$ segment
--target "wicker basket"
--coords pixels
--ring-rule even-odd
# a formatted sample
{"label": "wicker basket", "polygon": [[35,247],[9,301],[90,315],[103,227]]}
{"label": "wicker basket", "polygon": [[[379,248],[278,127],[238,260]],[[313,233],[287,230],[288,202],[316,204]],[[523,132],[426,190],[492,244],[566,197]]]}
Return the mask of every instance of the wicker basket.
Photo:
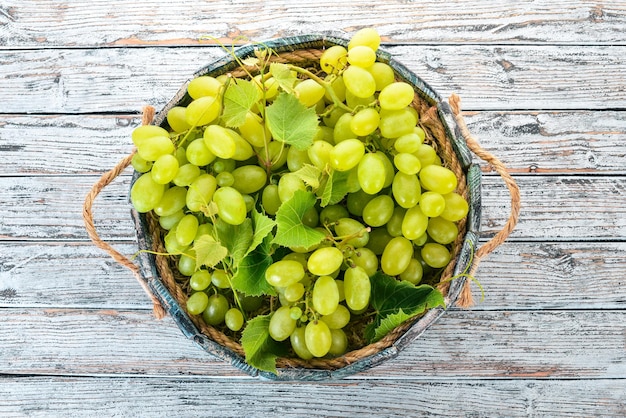
{"label": "wicker basket", "polygon": [[[144,287],[175,321],[186,337],[211,354],[227,361],[251,375],[276,380],[315,380],[343,377],[372,367],[396,355],[429,327],[445,312],[445,308],[435,308],[399,326],[378,342],[353,350],[338,358],[303,360],[296,358],[281,358],[277,360],[278,374],[261,371],[245,363],[242,346],[217,329],[206,324],[200,316],[189,315],[185,310],[187,295],[176,280],[177,272],[172,258],[151,254],[164,252],[162,239],[163,233],[155,216],[150,213],[141,214],[132,209],[132,216],[135,222],[139,247],[142,251],[138,257],[138,276]],[[458,123],[458,108],[455,113],[429,85],[383,51],[379,50],[377,60],[387,63],[394,69],[397,79],[410,83],[416,92],[413,104],[420,116],[420,124],[426,133],[426,142],[435,148],[444,165],[454,171],[459,181],[457,191],[469,201],[469,215],[458,223],[459,233],[457,240],[452,244],[452,260],[442,273],[439,288],[444,292],[446,307],[454,306],[464,287],[468,290],[465,277],[449,280],[464,272],[474,271],[480,257],[476,255],[481,207],[481,170],[472,160],[472,154],[466,143],[468,136],[464,123]],[[315,66],[325,48],[335,45],[347,46],[347,40],[337,37],[311,35],[272,40],[262,45],[277,52],[275,61],[293,63],[302,66]],[[217,76],[228,73],[236,77],[246,75],[232,56],[225,56],[198,71],[192,78],[204,75]],[[191,100],[187,93],[186,82],[171,101],[157,115],[151,123],[167,127],[166,114],[173,106],[186,106]],[[254,46],[244,46],[233,52],[241,60],[254,55]],[[86,215],[92,223],[90,205]],[[516,221],[516,215],[515,220],[507,225],[511,231]],[[133,183],[140,175],[134,173]]]}

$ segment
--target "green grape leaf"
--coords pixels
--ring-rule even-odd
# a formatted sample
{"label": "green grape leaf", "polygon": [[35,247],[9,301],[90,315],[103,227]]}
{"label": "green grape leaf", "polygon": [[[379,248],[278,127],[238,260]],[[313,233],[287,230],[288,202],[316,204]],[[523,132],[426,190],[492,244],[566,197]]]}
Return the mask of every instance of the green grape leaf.
{"label": "green grape leaf", "polygon": [[270,106],[266,110],[266,120],[273,138],[277,140],[293,146],[299,150],[305,150],[312,145],[313,140],[316,135],[318,127],[318,118],[314,108],[308,108],[299,101],[295,96],[281,92]]}
{"label": "green grape leaf", "polygon": [[205,234],[194,241],[193,248],[196,254],[196,263],[197,267],[203,266],[203,265],[211,268],[215,266],[228,255],[228,249],[215,240],[212,236]]}
{"label": "green grape leaf", "polygon": [[282,203],[276,214],[277,231],[272,243],[288,247],[301,247],[308,248],[321,242],[325,237],[324,233],[309,227],[302,223],[302,219],[306,211],[315,206],[316,198],[312,193],[298,189],[290,199]]}
{"label": "green grape leaf", "polygon": [[214,226],[214,229],[217,235],[216,238],[225,247],[226,247],[231,258],[234,266],[238,265],[244,257],[248,250],[253,239],[253,233],[252,222],[250,218],[246,218],[242,224],[238,225],[231,225],[225,222],[221,219],[218,219]]}
{"label": "green grape leaf", "polygon": [[227,127],[238,127],[244,124],[247,112],[261,99],[261,91],[253,82],[242,79],[231,79],[231,80],[224,94],[224,108],[222,117]]}
{"label": "green grape leaf", "polygon": [[276,222],[270,218],[260,213],[256,209],[252,209],[252,219],[254,228],[254,232],[252,240],[249,247],[244,255],[246,256],[258,247],[263,241],[272,231],[276,225]]}
{"label": "green grape leaf", "polygon": [[270,66],[270,73],[275,81],[277,82],[282,89],[289,93],[291,93],[295,84],[297,80],[297,76],[293,73],[286,64],[280,63],[271,63]]}
{"label": "green grape leaf", "polygon": [[373,322],[366,327],[365,336],[369,343],[373,343],[386,334],[388,330],[392,329],[406,320],[422,313],[427,309],[445,305],[444,297],[439,290],[427,285],[415,286],[405,281],[400,281],[379,272],[370,278],[372,286],[370,303],[376,314]]}
{"label": "green grape leaf", "polygon": [[277,374],[276,365],[276,359],[280,354],[280,348],[276,342],[270,336],[269,331],[270,315],[260,315],[248,321],[241,338],[242,347],[245,353],[246,362],[257,369]]}
{"label": "green grape leaf", "polygon": [[299,178],[307,185],[313,188],[313,189],[317,189],[320,185],[320,178],[322,171],[317,167],[313,165],[309,164],[304,164],[302,167],[294,172],[293,173]]}
{"label": "green grape leaf", "polygon": [[348,180],[350,174],[349,170],[345,172],[330,170],[326,181],[321,190],[321,200],[320,205],[324,207],[338,203],[345,197],[347,193],[352,192]]}
{"label": "green grape leaf", "polygon": [[250,296],[269,295],[276,295],[275,289],[265,279],[265,271],[273,262],[271,254],[271,245],[272,235],[267,235],[264,239],[261,244],[244,257],[237,267],[237,269],[232,279],[233,289]]}

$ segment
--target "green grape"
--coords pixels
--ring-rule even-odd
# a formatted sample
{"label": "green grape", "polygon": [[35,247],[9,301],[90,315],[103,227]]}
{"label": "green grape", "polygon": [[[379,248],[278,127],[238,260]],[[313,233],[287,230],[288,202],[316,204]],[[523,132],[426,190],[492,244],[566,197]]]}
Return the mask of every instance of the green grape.
{"label": "green grape", "polygon": [[374,154],[382,161],[385,168],[385,179],[383,184],[383,188],[391,186],[396,172],[392,162],[383,151],[378,151]]}
{"label": "green grape", "polygon": [[187,86],[187,90],[189,94],[193,99],[197,99],[201,97],[210,96],[216,97],[219,93],[222,87],[222,83],[214,77],[208,76],[200,76],[191,80]]}
{"label": "green grape", "polygon": [[281,201],[278,192],[278,185],[271,184],[266,186],[263,190],[262,195],[262,205],[266,213],[270,215],[275,215],[281,205]]}
{"label": "green grape", "polygon": [[[208,288],[211,283],[211,274],[206,270],[202,269],[193,273],[190,279],[189,284],[192,289],[196,291],[202,291]],[[205,307],[199,311],[201,312],[204,311]],[[207,300],[208,303],[208,297]]]}
{"label": "green grape", "polygon": [[346,335],[344,331],[340,329],[330,329],[331,335],[331,345],[328,352],[331,356],[340,356],[344,354],[347,350],[348,344],[348,340]]}
{"label": "green grape", "polygon": [[283,341],[290,337],[291,334],[295,331],[297,324],[296,320],[292,319],[290,313],[290,307],[286,306],[282,306],[273,313],[270,319],[269,326],[269,333],[272,338],[277,341]]}
{"label": "green grape", "polygon": [[303,313],[301,308],[297,306],[292,306],[290,309],[290,315],[292,319],[297,320],[301,318]]}
{"label": "green grape", "polygon": [[[346,90],[344,81],[342,76],[333,74],[326,76],[325,81],[329,81],[331,84],[331,88],[335,95],[337,100],[341,102],[345,102],[346,98]],[[327,90],[325,94],[325,98],[328,103],[334,103],[331,93]]]}
{"label": "green grape", "polygon": [[210,125],[205,129],[203,137],[205,144],[210,151],[219,158],[228,159],[232,158],[235,155],[236,147],[235,139],[229,133],[226,128],[218,125]]}
{"label": "green grape", "polygon": [[320,66],[322,70],[328,74],[338,73],[346,66],[347,62],[347,49],[340,45],[336,45],[324,50],[320,58]]}
{"label": "green grape", "polygon": [[312,304],[315,311],[322,315],[330,315],[336,310],[339,303],[339,292],[335,280],[329,276],[320,276],[315,282],[312,293]]}
{"label": "green grape", "polygon": [[291,335],[290,338],[290,342],[293,349],[297,356],[305,360],[309,360],[313,358],[313,354],[309,351],[306,345],[305,338],[305,327],[303,326],[301,327],[297,327]]}
{"label": "green grape", "polygon": [[347,90],[357,97],[364,98],[372,96],[376,90],[376,83],[373,76],[365,69],[355,66],[349,66],[343,73],[343,79]]}
{"label": "green grape", "polygon": [[214,192],[213,200],[217,205],[219,218],[231,225],[239,225],[243,223],[246,218],[246,205],[243,197],[239,191],[231,187],[221,187]]}
{"label": "green grape", "polygon": [[439,158],[436,152],[433,147],[427,144],[421,144],[417,151],[413,153],[420,161],[421,165],[423,168],[427,166],[435,164]]}
{"label": "green grape", "polygon": [[165,186],[154,181],[150,172],[143,174],[136,180],[131,189],[131,201],[137,212],[144,213],[153,209],[161,200],[165,191]]}
{"label": "green grape", "polygon": [[380,62],[376,62],[370,67],[366,69],[374,77],[376,84],[376,91],[381,91],[385,87],[395,81],[395,74],[393,68],[387,64]]}
{"label": "green grape", "polygon": [[277,141],[270,141],[267,147],[262,148],[258,153],[259,165],[263,167],[270,167],[271,171],[276,171],[285,165],[287,160],[287,156],[289,148],[284,143]]}
{"label": "green grape", "polygon": [[364,28],[357,31],[351,38],[348,45],[348,51],[355,47],[360,45],[364,45],[369,47],[376,52],[379,46],[381,41],[380,36],[377,31],[373,28]]}
{"label": "green grape", "polygon": [[186,131],[192,127],[188,124],[186,118],[186,107],[176,106],[170,109],[167,113],[166,119],[169,125],[175,133],[181,133]]}
{"label": "green grape", "polygon": [[232,175],[234,179],[233,187],[243,194],[250,194],[258,191],[266,185],[267,179],[267,172],[262,168],[255,165],[246,165],[239,167],[232,171]]}
{"label": "green grape", "polygon": [[344,289],[347,306],[354,311],[359,311],[367,307],[369,303],[371,292],[371,283],[368,274],[362,267],[356,266],[356,267],[347,269],[344,275]]}
{"label": "green grape", "polygon": [[261,149],[271,137],[269,130],[263,123],[262,119],[257,115],[251,112],[247,112],[244,123],[238,128],[241,136],[253,146]]}
{"label": "green grape", "polygon": [[[298,283],[293,283],[288,286],[284,288],[284,296],[288,302],[296,302],[302,299],[304,295],[305,291],[304,285],[300,282],[296,282]],[[293,319],[299,319],[299,315],[298,318]]]}
{"label": "green grape", "polygon": [[416,285],[420,283],[423,277],[423,269],[421,264],[416,258],[412,258],[406,270],[402,272],[399,276],[401,280],[404,280]]}
{"label": "green grape", "polygon": [[233,186],[235,179],[232,173],[228,172],[222,172],[218,174],[217,173],[216,179],[217,185],[220,187],[226,187]]}
{"label": "green grape", "polygon": [[187,190],[185,187],[173,186],[166,190],[159,202],[155,205],[153,209],[156,214],[161,217],[171,215],[181,210],[185,207]]}
{"label": "green grape", "polygon": [[225,296],[218,294],[214,294],[208,298],[208,304],[206,308],[202,314],[203,320],[209,325],[216,326],[224,323],[225,318],[226,314],[229,309],[229,303]]}
{"label": "green grape", "polygon": [[454,192],[443,195],[445,202],[445,206],[444,210],[440,213],[441,218],[454,222],[458,221],[464,218],[467,214],[469,210],[469,206],[466,200],[460,195],[457,193]]}
{"label": "green grape", "polygon": [[214,161],[216,157],[207,147],[202,137],[194,140],[187,146],[186,151],[186,157],[190,163],[199,167],[205,166],[209,164]]}
{"label": "green grape", "polygon": [[412,154],[418,151],[418,150],[422,144],[423,140],[419,135],[414,132],[409,133],[399,137],[395,140],[394,145],[395,150],[401,153],[408,153]]}
{"label": "green grape", "polygon": [[346,204],[347,209],[349,213],[358,217],[362,216],[363,210],[367,203],[373,199],[376,195],[369,194],[362,190],[359,190],[356,192],[348,194]]}
{"label": "green grape", "polygon": [[185,254],[181,255],[178,261],[178,268],[179,272],[185,276],[191,276],[196,270],[195,251],[192,249],[187,249]]}
{"label": "green grape", "polygon": [[354,115],[350,121],[350,128],[353,133],[358,136],[366,136],[374,132],[378,128],[380,120],[380,116],[378,112],[373,108],[369,107],[359,111]]}
{"label": "green grape", "polygon": [[413,132],[417,122],[417,119],[414,113],[408,108],[404,108],[399,110],[381,110],[379,126],[381,135],[386,138],[397,138],[410,133]]}
{"label": "green grape", "polygon": [[337,247],[325,247],[315,250],[308,259],[307,264],[308,271],[317,276],[324,276],[329,275],[339,269],[343,261],[343,254]]}
{"label": "green grape", "polygon": [[421,188],[420,183],[416,175],[411,175],[399,172],[395,176],[392,185],[392,191],[394,199],[398,205],[406,209],[412,208],[414,206],[418,203],[421,195]]}
{"label": "green grape", "polygon": [[387,232],[394,237],[402,235],[402,224],[407,209],[397,206],[393,208],[393,213],[386,225]]}
{"label": "green grape", "polygon": [[221,101],[219,98],[212,96],[204,96],[193,100],[186,108],[186,120],[189,125],[194,126],[200,126],[207,125],[213,121],[218,117],[222,110]]}
{"label": "green grape", "polygon": [[205,206],[212,200],[217,187],[216,178],[209,174],[203,174],[198,176],[189,187],[186,196],[186,204],[189,210],[196,212],[200,211],[201,207]]}
{"label": "green grape", "polygon": [[221,289],[225,289],[230,288],[230,278],[228,274],[225,270],[221,269],[215,269],[212,273],[210,277],[212,284]]}
{"label": "green grape", "polygon": [[196,235],[199,222],[198,221],[197,217],[192,214],[187,214],[180,220],[176,228],[176,237],[179,245],[184,246],[190,245],[193,241]]}
{"label": "green grape", "polygon": [[200,175],[200,168],[192,163],[188,163],[179,167],[176,175],[172,181],[175,185],[183,187],[188,186]]}
{"label": "green grape", "polygon": [[183,210],[179,210],[171,214],[163,216],[159,216],[159,223],[162,228],[168,231],[175,227],[180,220],[185,215]]}
{"label": "green grape", "polygon": [[306,211],[303,215],[302,219],[302,223],[307,226],[313,228],[317,227],[319,222],[319,215],[316,208],[312,207]]}
{"label": "green grape", "polygon": [[340,280],[335,278],[335,281],[337,285],[339,296],[339,300],[340,302],[345,300],[344,285],[343,280]]}
{"label": "green grape", "polygon": [[131,160],[131,164],[132,166],[135,170],[136,171],[140,173],[145,173],[151,170],[152,166],[153,166],[153,162],[144,159],[137,153],[135,153],[132,158]]}
{"label": "green grape", "polygon": [[175,151],[174,155],[176,158],[178,162],[179,166],[185,165],[185,164],[189,163],[189,162],[186,157],[186,148],[183,146],[179,146]]}
{"label": "green grape", "polygon": [[253,312],[259,309],[263,304],[264,298],[261,296],[246,296],[240,295],[239,298],[240,298],[241,306],[246,312]]}
{"label": "green grape", "polygon": [[331,167],[335,170],[340,171],[347,171],[357,166],[357,165],[363,157],[365,153],[364,143],[358,139],[346,139],[333,147],[329,153],[329,159]]}
{"label": "green grape", "polygon": [[222,172],[232,172],[236,167],[236,161],[235,161],[231,159],[226,159],[216,158],[212,165],[213,172],[218,173],[218,174]]}
{"label": "green grape", "polygon": [[385,248],[388,243],[394,238],[388,233],[386,228],[375,228],[370,232],[368,242],[369,243],[365,246],[377,255],[383,254]]}
{"label": "green grape", "polygon": [[333,149],[333,145],[325,141],[315,141],[307,151],[308,156],[312,164],[321,170],[324,170],[327,164],[329,164],[330,158],[329,153]]}
{"label": "green grape", "polygon": [[279,91],[279,83],[272,77],[268,78],[267,80],[263,80],[261,74],[254,77],[255,83],[262,93],[265,100],[270,100],[274,99],[277,95]]}
{"label": "green grape", "polygon": [[324,207],[321,211],[319,215],[320,222],[324,225],[328,225],[335,222],[341,218],[348,217],[349,215],[348,210],[344,206],[337,204]]}
{"label": "green grape", "polygon": [[402,234],[406,239],[411,240],[418,238],[426,232],[428,225],[428,217],[424,214],[422,212],[419,205],[417,205],[407,210],[402,223]]}
{"label": "green grape", "polygon": [[241,196],[243,197],[246,209],[246,212],[250,212],[254,207],[256,203],[256,201],[254,197],[248,194],[245,194]]}
{"label": "green grape", "polygon": [[323,357],[329,352],[332,342],[332,335],[326,323],[320,320],[307,323],[305,330],[305,340],[306,346],[310,352],[315,357]]}
{"label": "green grape", "polygon": [[188,299],[186,304],[188,312],[192,315],[197,315],[202,313],[206,308],[208,304],[208,297],[205,292],[196,292],[192,294]]}
{"label": "green grape", "polygon": [[440,217],[433,217],[428,222],[428,226],[427,230],[428,234],[432,239],[440,244],[448,244],[453,242],[457,238],[458,234],[458,228],[455,223],[447,220]]}
{"label": "green grape", "polygon": [[163,128],[159,126],[153,125],[142,125],[135,128],[132,133],[132,140],[136,147],[140,143],[149,140],[153,137],[169,137],[169,132]]}
{"label": "green grape", "polygon": [[412,154],[408,153],[399,153],[394,156],[394,164],[400,172],[411,175],[416,174],[420,171],[421,167],[420,161],[417,157]]}
{"label": "green grape", "polygon": [[351,315],[350,311],[343,305],[339,304],[333,313],[325,315],[320,318],[321,321],[325,322],[330,329],[340,329],[345,327],[349,323]]}
{"label": "green grape", "polygon": [[350,65],[354,65],[365,69],[373,65],[376,60],[376,54],[374,50],[368,46],[362,45],[358,45],[348,50],[347,60]]}
{"label": "green grape", "polygon": [[424,233],[419,237],[415,239],[412,240],[413,244],[418,247],[420,247],[424,245],[428,240],[429,238],[427,233]]}
{"label": "green grape", "polygon": [[249,142],[247,141],[233,129],[227,129],[227,133],[232,137],[235,143],[235,152],[231,159],[238,161],[245,161],[251,158],[256,154]]}
{"label": "green grape", "polygon": [[442,194],[447,194],[453,192],[457,186],[457,178],[453,171],[444,167],[436,165],[429,165],[422,169],[419,174],[419,179],[423,188]]}
{"label": "green grape", "polygon": [[[165,236],[164,239],[165,248],[168,254],[182,254],[188,250],[189,246],[180,246],[176,238],[176,234],[175,229],[171,229]],[[189,262],[188,258],[185,263]],[[190,273],[193,274],[193,271]],[[185,265],[183,268],[185,269]],[[195,264],[194,267],[195,269]]]}
{"label": "green grape", "polygon": [[326,109],[322,117],[322,121],[326,127],[334,128],[339,119],[344,115],[348,113],[345,109],[338,107],[331,103]]}
{"label": "green grape", "polygon": [[433,268],[442,268],[446,266],[450,261],[451,257],[449,250],[444,246],[438,243],[426,243],[421,250],[421,256],[425,263],[429,266]]}
{"label": "green grape", "polygon": [[304,253],[297,253],[293,252],[285,255],[282,259],[283,260],[291,260],[299,262],[305,269],[307,268],[307,264],[308,254]]}
{"label": "green grape", "polygon": [[281,260],[274,263],[267,268],[265,272],[265,280],[271,285],[277,287],[286,287],[303,279],[305,275],[304,268],[300,262],[293,260]]}
{"label": "green grape", "polygon": [[440,194],[435,192],[427,191],[422,194],[420,198],[419,205],[422,211],[426,216],[431,217],[437,217],[445,210],[446,204],[444,197]]}
{"label": "green grape", "polygon": [[388,85],[380,91],[378,99],[381,108],[387,110],[398,110],[403,109],[410,105],[414,98],[415,93],[413,87],[409,84],[405,82],[395,82]]}
{"label": "green grape", "polygon": [[312,79],[306,79],[296,84],[294,88],[294,92],[299,101],[307,107],[313,106],[319,102],[325,95],[325,91],[324,87]]}
{"label": "green grape", "polygon": [[396,276],[402,273],[408,266],[413,256],[413,246],[410,240],[403,237],[395,237],[389,241],[385,248],[381,257],[381,267],[384,273],[391,276]]}
{"label": "green grape", "polygon": [[207,222],[208,223],[203,223],[199,224],[197,231],[196,236],[194,240],[198,239],[204,235],[208,235],[212,237],[213,237],[214,229],[212,224]]}
{"label": "green grape", "polygon": [[[345,243],[356,248],[364,247],[369,242],[369,233],[367,229],[363,224],[356,220],[351,218],[340,218],[335,224],[335,233],[338,235],[339,239],[345,240]],[[352,238],[347,239],[348,237]]]}
{"label": "green grape", "polygon": [[356,109],[358,107],[368,107],[372,106],[376,104],[376,98],[373,94],[369,96],[363,97],[359,97],[354,94],[350,91],[346,89],[346,97],[345,102],[348,107],[352,109]]}
{"label": "green grape", "polygon": [[393,214],[394,208],[394,203],[392,198],[387,195],[379,195],[367,203],[363,210],[362,216],[365,223],[374,227],[378,227],[387,224]]}
{"label": "green grape", "polygon": [[156,161],[160,156],[174,153],[175,147],[169,136],[154,136],[149,138],[143,138],[136,141],[137,152],[141,158],[147,161]]}
{"label": "green grape", "polygon": [[311,164],[308,154],[306,150],[299,150],[294,147],[290,147],[287,153],[287,166],[290,172],[294,172],[302,168],[306,164]]}
{"label": "green grape", "polygon": [[351,256],[350,259],[354,265],[359,267],[363,269],[367,274],[370,277],[374,275],[378,269],[378,258],[374,252],[368,248],[362,247],[357,250],[354,255]]}
{"label": "green grape", "polygon": [[244,318],[242,313],[239,309],[235,308],[230,308],[225,315],[225,323],[228,328],[233,331],[239,331],[243,326],[244,322]]}
{"label": "green grape", "polygon": [[282,176],[279,181],[278,186],[278,194],[282,203],[290,199],[297,190],[306,190],[306,186],[304,182],[297,175],[293,173],[287,173]]}
{"label": "green grape", "polygon": [[354,117],[351,113],[343,113],[338,119],[335,124],[333,128],[333,141],[336,145],[345,140],[354,138],[355,136],[351,128],[351,124]]}
{"label": "green grape", "polygon": [[372,195],[376,194],[381,191],[385,183],[386,175],[386,169],[383,160],[375,154],[371,153],[367,153],[362,158],[358,165],[358,172],[357,170],[359,184],[362,190],[366,193]]}
{"label": "green grape", "polygon": [[178,161],[175,156],[169,154],[158,157],[153,166],[151,172],[154,181],[160,184],[167,184],[171,182],[175,177],[178,171],[179,167]]}

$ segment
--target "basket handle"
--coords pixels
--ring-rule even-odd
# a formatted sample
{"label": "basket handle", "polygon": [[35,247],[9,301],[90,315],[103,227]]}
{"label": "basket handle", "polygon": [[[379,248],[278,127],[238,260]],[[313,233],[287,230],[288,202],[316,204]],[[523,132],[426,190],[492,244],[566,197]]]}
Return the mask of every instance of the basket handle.
{"label": "basket handle", "polygon": [[[130,259],[119,252],[101,238],[97,232],[94,223],[92,209],[94,200],[104,188],[112,182],[124,169],[130,165],[132,158],[136,151],[134,149],[131,154],[122,159],[118,164],[109,171],[103,174],[97,183],[93,185],[90,191],[85,198],[83,209],[83,217],[87,233],[96,246],[104,250],[117,262],[130,270],[144,290],[150,297],[153,303],[153,312],[156,318],[161,320],[165,315],[165,311],[157,298],[152,293],[143,279],[139,269]],[[154,117],[155,109],[151,106],[146,106],[143,108],[142,121],[143,126],[151,123]]]}
{"label": "basket handle", "polygon": [[[510,196],[510,215],[504,227],[490,240],[478,249],[474,255],[474,263],[469,273],[472,277],[476,271],[481,260],[483,258],[492,252],[507,239],[517,224],[520,211],[520,191],[518,186],[512,177],[508,172],[506,166],[494,155],[482,148],[477,139],[471,135],[461,114],[460,102],[461,100],[459,96],[453,93],[449,99],[449,103],[456,122],[470,150],[481,159],[491,165],[502,178],[508,188]],[[457,302],[458,307],[466,308],[473,305],[473,300],[470,287],[470,281],[466,280],[463,288]]]}

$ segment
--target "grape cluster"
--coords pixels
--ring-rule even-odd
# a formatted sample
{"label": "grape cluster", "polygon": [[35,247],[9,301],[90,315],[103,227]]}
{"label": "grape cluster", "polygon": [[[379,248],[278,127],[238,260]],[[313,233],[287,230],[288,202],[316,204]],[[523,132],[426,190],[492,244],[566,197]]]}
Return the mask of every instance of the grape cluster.
{"label": "grape cluster", "polygon": [[[178,271],[187,278],[190,292],[186,307],[191,315],[200,315],[207,324],[237,332],[257,313],[270,314],[269,335],[276,341],[289,341],[293,352],[302,359],[342,355],[350,346],[346,326],[366,317],[372,295],[370,278],[378,272],[415,284],[436,277],[451,259],[450,246],[459,234],[457,223],[468,213],[468,204],[457,191],[457,177],[443,165],[435,149],[425,141],[426,134],[419,124],[419,115],[412,105],[416,93],[410,84],[396,80],[392,67],[375,59],[381,39],[374,29],[363,29],[352,36],[347,48],[339,45],[326,49],[320,57],[318,73],[291,65],[295,81],[290,93],[320,117],[316,137],[305,150],[273,138],[265,118],[265,106],[286,89],[267,72],[248,76],[261,91],[262,100],[248,111],[236,129],[223,122],[223,98],[229,76],[195,78],[188,84],[189,105],[173,107],[166,116],[170,130],[152,125],[137,127],[131,136],[137,150],[131,165],[141,174],[131,189],[131,201],[138,212],[154,212],[164,232],[164,247],[169,254],[178,255]],[[302,215],[301,223],[323,233],[326,238],[312,247],[294,246],[273,251],[273,261],[262,274],[276,296],[250,297],[235,291],[232,281],[234,266],[224,262],[208,268],[196,262],[193,243],[219,241],[214,228],[216,218],[230,225],[241,225],[254,209],[271,218],[299,191],[319,192],[317,184],[301,174],[307,167],[312,175],[329,182],[329,174],[343,174],[343,195],[331,204],[318,203]]]}

